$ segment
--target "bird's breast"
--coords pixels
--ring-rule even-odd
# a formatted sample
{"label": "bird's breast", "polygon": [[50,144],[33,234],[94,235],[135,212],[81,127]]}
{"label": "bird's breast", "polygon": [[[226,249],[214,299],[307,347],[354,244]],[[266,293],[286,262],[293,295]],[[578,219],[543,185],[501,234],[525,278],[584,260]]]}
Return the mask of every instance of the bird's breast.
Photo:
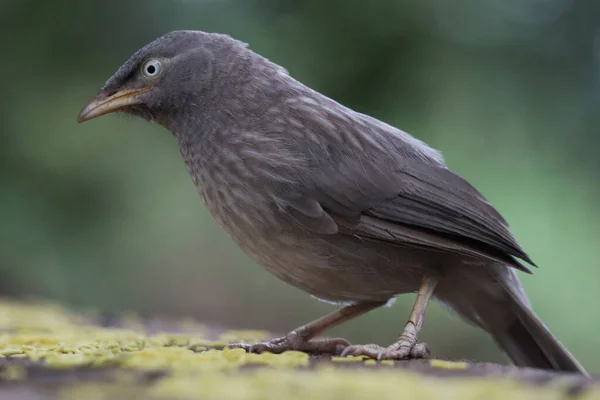
{"label": "bird's breast", "polygon": [[294,155],[279,150],[275,147],[265,147],[248,136],[244,146],[238,145],[236,140],[224,146],[201,146],[192,141],[181,146],[181,151],[191,176],[210,213],[241,249],[260,265],[284,281],[320,298],[336,301],[375,300],[385,300],[396,294],[418,290],[423,261],[422,254],[364,241],[350,235],[334,234],[330,235],[315,233],[300,225],[283,209],[279,208],[281,194],[299,183],[292,180],[302,177],[301,159],[295,160]]}

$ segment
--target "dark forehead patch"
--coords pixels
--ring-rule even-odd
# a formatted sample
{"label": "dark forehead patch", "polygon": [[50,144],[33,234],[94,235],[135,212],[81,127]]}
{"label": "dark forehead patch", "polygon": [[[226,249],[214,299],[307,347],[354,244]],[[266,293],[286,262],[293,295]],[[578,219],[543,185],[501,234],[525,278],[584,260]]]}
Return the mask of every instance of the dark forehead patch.
{"label": "dark forehead patch", "polygon": [[207,33],[199,31],[173,31],[158,38],[151,42],[134,53],[117,71],[105,84],[105,88],[115,88],[120,86],[126,82],[139,67],[142,62],[150,57],[159,57],[170,58],[203,45],[209,47],[221,45],[225,43],[238,44],[243,44],[224,34]]}

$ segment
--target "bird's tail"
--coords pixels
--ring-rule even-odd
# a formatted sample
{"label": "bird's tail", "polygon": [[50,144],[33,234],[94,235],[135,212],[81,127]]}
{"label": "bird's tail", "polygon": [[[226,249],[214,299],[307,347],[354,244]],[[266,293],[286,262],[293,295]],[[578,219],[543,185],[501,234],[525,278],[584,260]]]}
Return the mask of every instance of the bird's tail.
{"label": "bird's tail", "polygon": [[503,329],[490,329],[490,333],[500,347],[516,366],[531,367],[561,371],[581,373],[587,375],[586,371],[574,357],[549,330],[531,308],[526,305],[508,289],[507,298],[507,305],[515,317],[509,325]]}
{"label": "bird's tail", "polygon": [[[548,329],[533,311],[514,271],[504,267],[491,266],[487,271],[487,278],[477,277],[472,269],[470,274],[454,275],[463,282],[449,282],[450,286],[440,285],[437,297],[443,302],[448,304],[463,317],[488,332],[511,361],[517,366],[587,374],[585,370],[573,356]],[[456,287],[461,284],[465,290],[457,291]]]}

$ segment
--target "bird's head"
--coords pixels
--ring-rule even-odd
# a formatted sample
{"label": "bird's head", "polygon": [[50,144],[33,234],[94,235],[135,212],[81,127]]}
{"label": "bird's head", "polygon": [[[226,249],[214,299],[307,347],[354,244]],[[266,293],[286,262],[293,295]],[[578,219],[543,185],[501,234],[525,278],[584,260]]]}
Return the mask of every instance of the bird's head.
{"label": "bird's head", "polygon": [[208,33],[197,31],[174,31],[155,40],[133,54],[106,83],[104,87],[83,108],[78,117],[78,122],[83,122],[112,112],[119,111],[160,122],[169,116],[187,107],[200,107],[206,102],[210,100],[206,93],[213,89],[216,73],[214,64],[219,64],[221,71],[228,68],[222,64],[232,63],[235,55],[245,50],[244,44],[225,35]]}

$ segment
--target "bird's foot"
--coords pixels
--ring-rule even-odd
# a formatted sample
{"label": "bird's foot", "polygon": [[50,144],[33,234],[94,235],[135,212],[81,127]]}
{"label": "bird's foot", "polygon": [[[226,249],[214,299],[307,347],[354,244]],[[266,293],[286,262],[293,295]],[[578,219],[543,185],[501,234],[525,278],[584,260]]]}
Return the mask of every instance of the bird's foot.
{"label": "bird's foot", "polygon": [[399,340],[399,341],[387,347],[383,347],[375,344],[357,345],[352,345],[345,348],[341,355],[343,356],[364,356],[378,360],[399,360],[423,358],[429,358],[430,354],[426,343],[416,343],[409,340]]}
{"label": "bird's foot", "polygon": [[269,352],[277,354],[290,350],[294,350],[314,354],[320,354],[324,353],[334,355],[340,355],[350,344],[346,339],[340,338],[321,338],[308,340],[304,338],[297,331],[292,331],[285,336],[254,344],[236,343],[228,345],[227,348],[241,348],[251,353],[258,353]]}

